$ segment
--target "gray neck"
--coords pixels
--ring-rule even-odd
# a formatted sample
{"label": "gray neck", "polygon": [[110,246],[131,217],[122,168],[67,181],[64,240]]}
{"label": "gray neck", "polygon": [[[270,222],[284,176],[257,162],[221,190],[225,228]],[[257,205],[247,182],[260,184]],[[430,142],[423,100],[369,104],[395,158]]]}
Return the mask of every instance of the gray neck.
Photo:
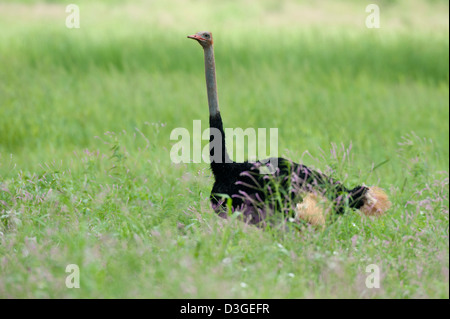
{"label": "gray neck", "polygon": [[209,45],[210,46],[204,48],[205,70],[206,81],[207,87],[208,103],[210,116],[212,117],[216,116],[219,112],[219,108],[217,88],[216,80],[215,67],[215,62],[213,46]]}

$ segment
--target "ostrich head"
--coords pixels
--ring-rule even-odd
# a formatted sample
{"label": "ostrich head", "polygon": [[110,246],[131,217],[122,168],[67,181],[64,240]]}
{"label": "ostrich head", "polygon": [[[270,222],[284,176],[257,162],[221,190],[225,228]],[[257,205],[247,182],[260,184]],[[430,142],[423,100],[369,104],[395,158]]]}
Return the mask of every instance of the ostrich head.
{"label": "ostrich head", "polygon": [[189,38],[197,40],[202,46],[203,47],[205,48],[212,45],[213,43],[212,33],[207,31],[201,31],[199,32],[195,33],[197,34],[186,36]]}

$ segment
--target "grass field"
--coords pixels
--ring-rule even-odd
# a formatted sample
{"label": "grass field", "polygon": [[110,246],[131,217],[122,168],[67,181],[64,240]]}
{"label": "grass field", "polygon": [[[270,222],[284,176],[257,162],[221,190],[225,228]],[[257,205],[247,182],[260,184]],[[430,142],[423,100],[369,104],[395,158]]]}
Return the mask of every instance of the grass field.
{"label": "grass field", "polygon": [[[449,298],[449,33],[448,1],[379,1],[381,29],[366,29],[365,5],[358,1],[209,1],[76,1],[80,8],[80,29],[66,29],[65,1],[2,1],[0,12],[0,298]],[[371,220],[351,211],[322,231],[306,227],[301,233],[257,229],[233,219],[223,221],[212,212],[208,199],[213,180],[207,163],[172,164],[169,154],[174,141],[169,140],[172,129],[182,127],[192,131],[192,120],[201,120],[203,129],[208,127],[208,113],[201,48],[185,36],[206,28],[214,33],[220,104],[225,127],[278,128],[280,155],[325,171],[349,185],[379,185],[389,192],[393,205],[385,217]],[[66,265],[79,265],[81,288],[66,288]],[[380,288],[366,288],[367,266],[377,264],[381,274]]]}

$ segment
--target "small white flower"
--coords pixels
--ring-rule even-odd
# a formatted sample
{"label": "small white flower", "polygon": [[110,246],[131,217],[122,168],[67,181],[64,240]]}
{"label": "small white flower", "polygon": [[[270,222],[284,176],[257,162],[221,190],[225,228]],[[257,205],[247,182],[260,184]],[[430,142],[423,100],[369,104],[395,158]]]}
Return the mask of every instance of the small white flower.
{"label": "small white flower", "polygon": [[288,273],[288,275],[289,277],[293,278],[296,276],[292,273]]}
{"label": "small white flower", "polygon": [[243,288],[247,288],[248,286],[246,283],[242,282],[241,281],[240,286]]}

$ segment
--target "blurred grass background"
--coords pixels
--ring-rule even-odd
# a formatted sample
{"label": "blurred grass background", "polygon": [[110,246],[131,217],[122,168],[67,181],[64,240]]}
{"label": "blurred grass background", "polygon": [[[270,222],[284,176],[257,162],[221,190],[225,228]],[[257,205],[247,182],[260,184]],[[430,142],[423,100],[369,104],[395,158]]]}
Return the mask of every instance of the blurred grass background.
{"label": "blurred grass background", "polygon": [[[364,24],[366,16],[365,6],[352,1],[344,1],[338,4],[288,1],[237,2],[209,3],[192,1],[162,2],[156,1],[102,3],[80,2],[81,29],[67,29],[64,24],[67,15],[64,4],[52,1],[27,4],[1,4],[1,61],[7,61],[1,69],[1,154],[13,154],[21,167],[30,168],[42,161],[68,156],[74,150],[97,145],[93,137],[108,131],[131,131],[147,122],[167,123],[166,132],[176,127],[191,127],[193,118],[207,120],[201,51],[185,38],[186,34],[207,28],[214,32],[215,38],[220,98],[226,127],[280,127],[280,148],[301,152],[319,147],[326,149],[330,142],[352,142],[366,162],[377,162],[389,156],[401,136],[411,131],[442,144],[442,158],[448,157],[448,106],[448,20],[444,11],[445,2],[382,2],[381,29],[367,29]],[[157,145],[169,145],[169,140],[163,135]],[[434,14],[423,15],[422,7]],[[378,152],[368,152],[372,147]]]}
{"label": "blurred grass background", "polygon": [[[389,283],[377,296],[405,297],[448,296],[448,284],[437,284],[448,272],[448,260],[442,265],[442,255],[448,257],[448,185],[435,197],[443,200],[431,208],[433,222],[420,215],[418,190],[437,182],[437,172],[449,170],[449,90],[448,1],[372,1],[380,5],[381,29],[368,29],[365,25],[367,1],[219,1],[181,0],[173,1],[79,1],[81,29],[66,29],[65,1],[3,1],[0,6],[0,160],[2,224],[2,252],[5,258],[1,267],[0,296],[108,296],[193,297],[221,296],[214,288],[202,286],[203,274],[216,269],[208,277],[212,286],[230,288],[224,296],[239,297],[368,297],[358,282],[342,293],[336,287],[357,277],[359,260],[397,260],[392,267],[400,268],[418,264],[428,268],[419,283],[411,269],[400,276],[405,283],[398,285],[398,273],[388,271]],[[340,167],[335,174],[351,183],[378,184],[391,191],[395,208],[389,220],[368,224],[357,216],[337,224],[328,234],[310,234],[300,242],[279,239],[295,259],[281,252],[281,259],[270,260],[281,251],[269,235],[263,235],[238,225],[225,229],[208,208],[208,196],[212,181],[206,164],[173,165],[169,159],[171,130],[177,127],[192,128],[192,120],[201,119],[205,130],[208,118],[201,48],[185,36],[204,29],[213,31],[221,110],[225,127],[278,127],[280,155],[324,169]],[[70,257],[89,269],[82,292],[67,291],[56,278]],[[358,258],[342,258],[342,272],[337,274],[325,267],[335,251],[345,252],[353,235],[364,236]],[[330,144],[352,145],[353,161],[343,166],[329,155]],[[28,274],[27,265],[43,265],[42,272],[53,278],[45,285],[37,274]],[[406,236],[418,236],[416,232],[424,232],[422,243],[403,249]],[[261,277],[261,283],[243,291],[228,286],[255,279]],[[276,262],[286,264],[296,279],[280,276]],[[232,269],[220,264],[226,257],[240,264]],[[14,251],[29,250],[35,246],[35,255],[17,256]],[[380,253],[370,241],[381,244],[392,243]],[[328,286],[322,282],[323,273],[333,274]],[[164,243],[156,234],[164,234],[176,242]],[[115,256],[127,250],[128,255],[118,262]],[[253,277],[241,271],[245,268],[257,271]],[[111,289],[106,278],[119,278]],[[169,271],[168,266],[180,260],[182,264]],[[130,279],[138,286],[134,290],[126,284]],[[145,294],[151,285],[162,289]],[[353,222],[364,230],[349,230]],[[406,207],[417,200],[419,204],[409,211]],[[432,254],[429,244],[436,248],[439,258]],[[409,221],[408,211],[419,214]],[[90,254],[98,254],[100,262],[92,259]],[[217,230],[212,239],[208,235],[211,229]],[[182,275],[192,265],[189,277]],[[301,156],[307,150],[313,158]],[[179,288],[186,279],[188,288]],[[435,263],[425,264],[432,257]]]}

